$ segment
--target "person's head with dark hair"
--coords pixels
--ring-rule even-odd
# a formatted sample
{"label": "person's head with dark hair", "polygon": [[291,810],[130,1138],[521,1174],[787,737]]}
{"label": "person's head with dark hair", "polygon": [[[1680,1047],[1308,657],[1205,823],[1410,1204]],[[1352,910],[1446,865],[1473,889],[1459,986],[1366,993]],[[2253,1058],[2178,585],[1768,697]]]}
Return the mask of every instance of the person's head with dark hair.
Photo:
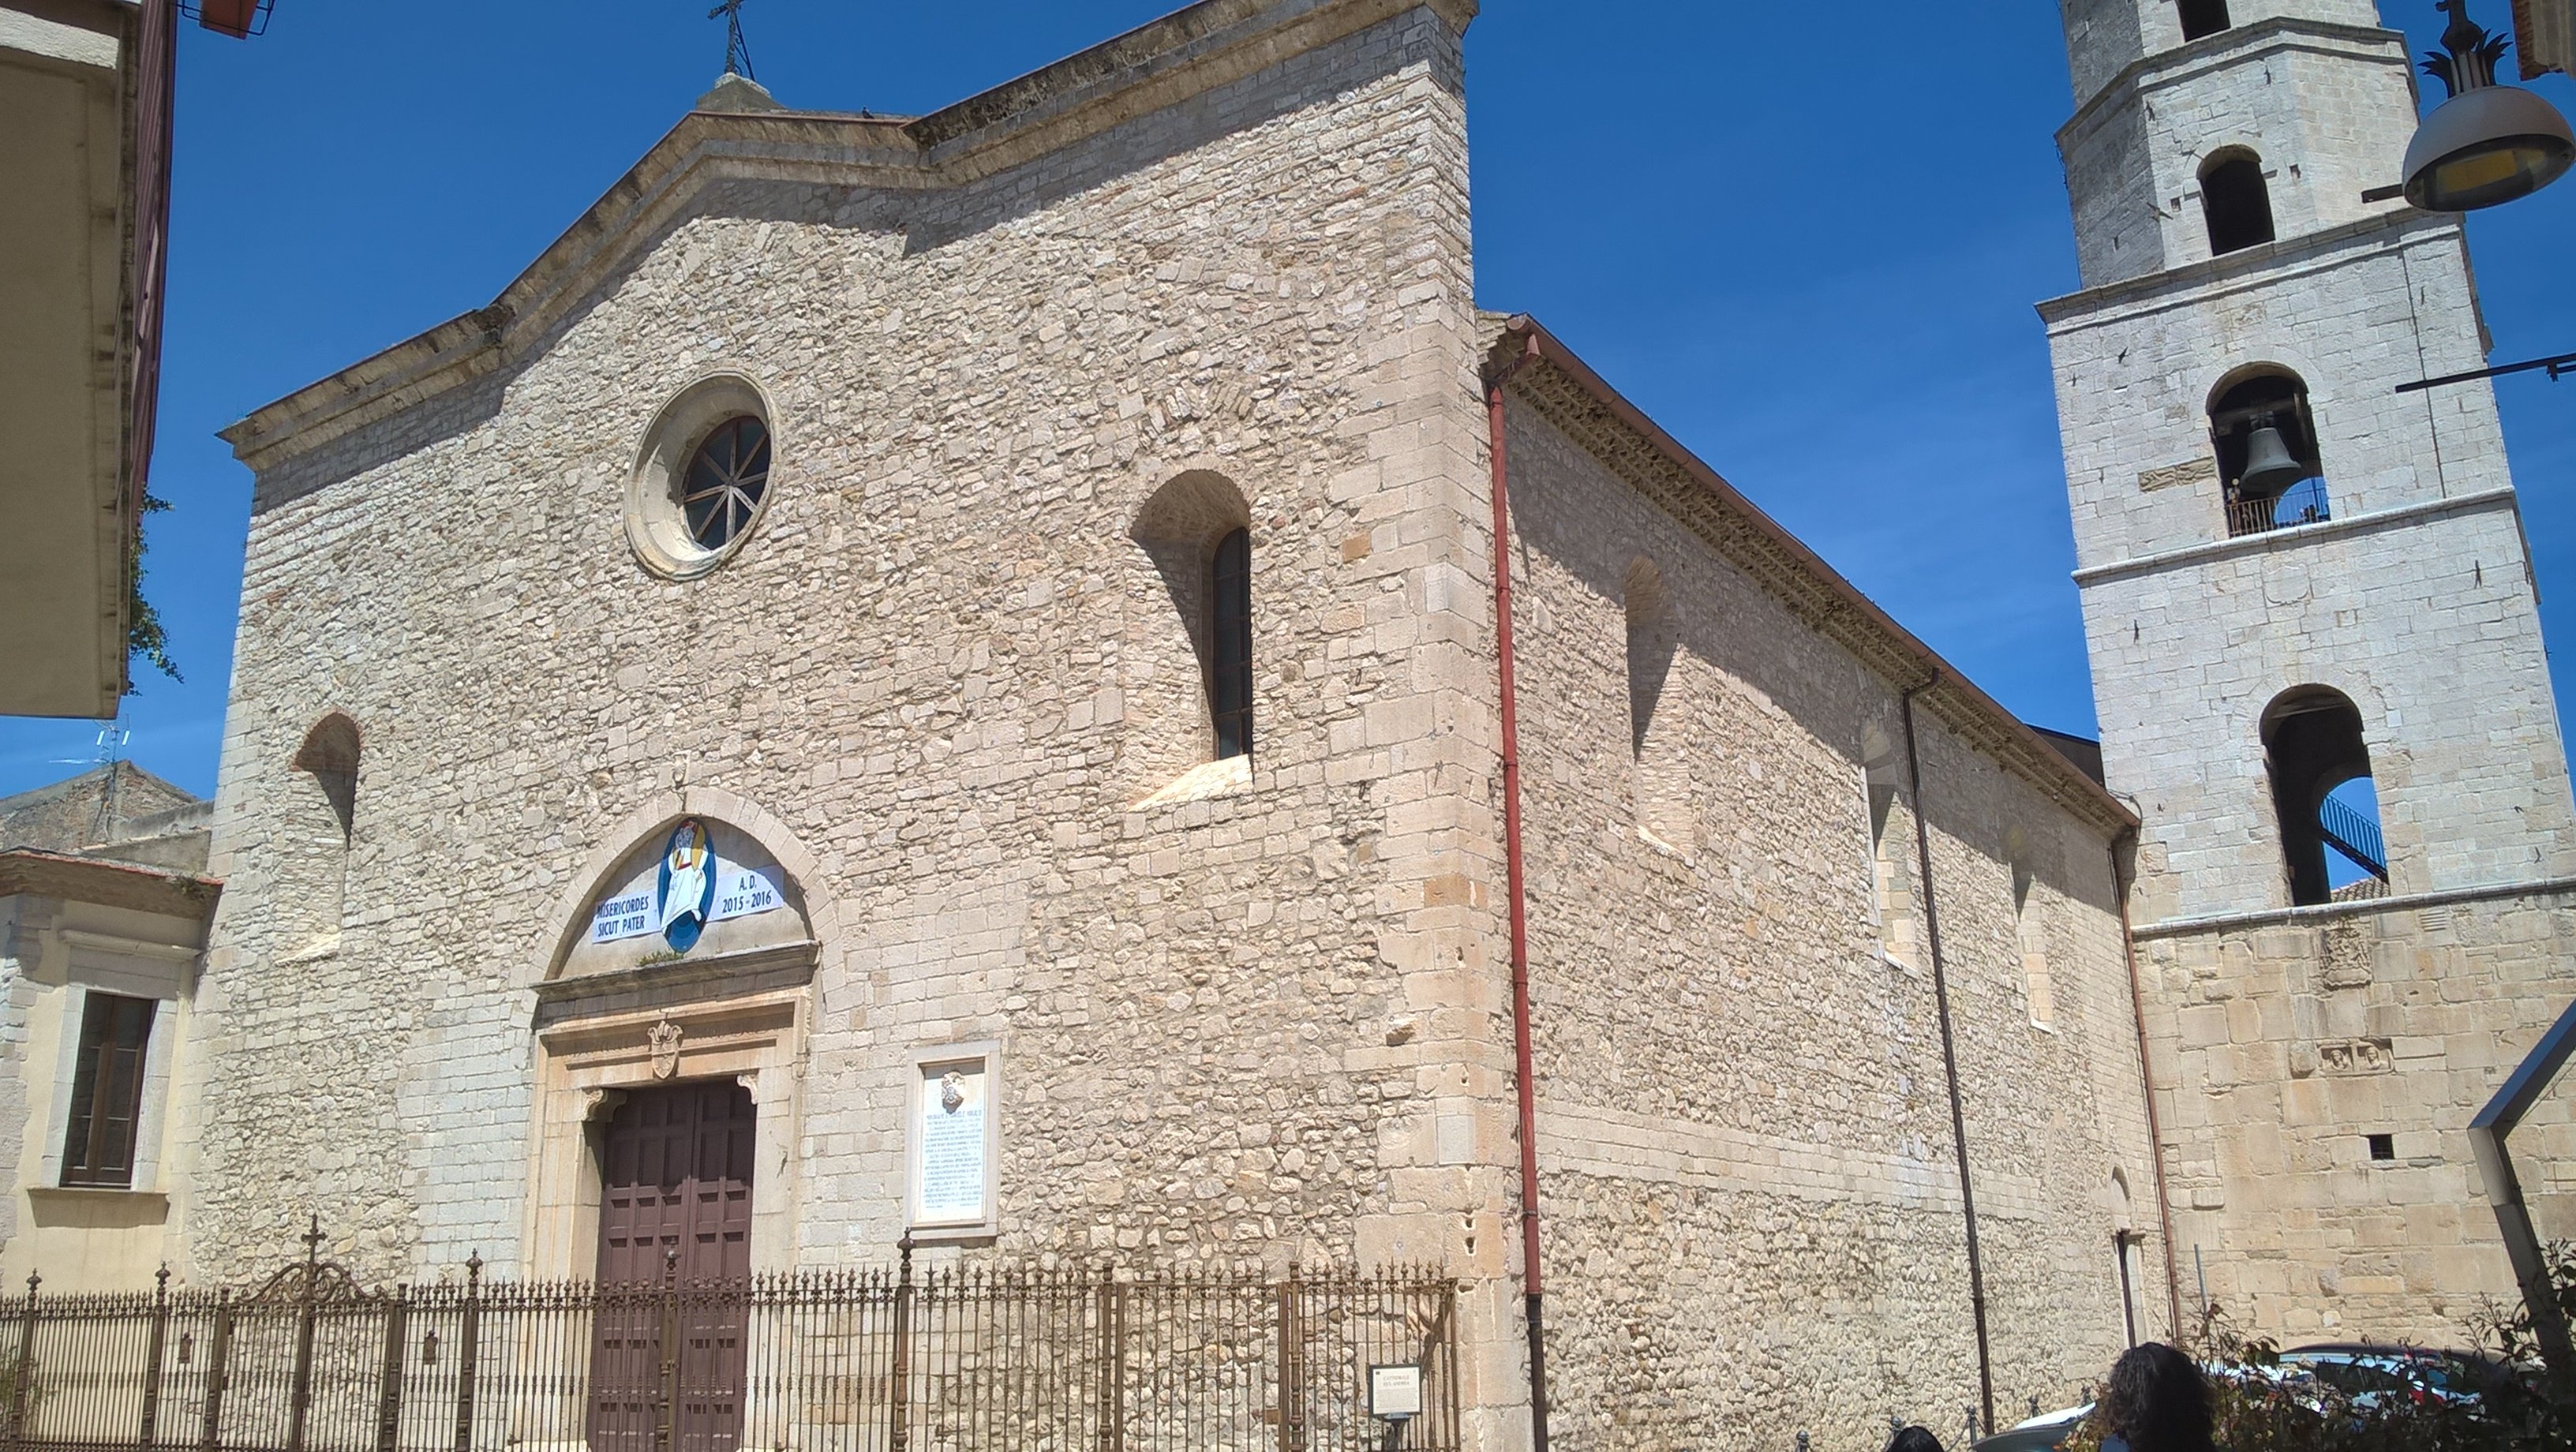
{"label": "person's head with dark hair", "polygon": [[2208,1388],[2200,1369],[2188,1356],[2168,1344],[2149,1342],[2131,1348],[2113,1366],[2097,1410],[2110,1432],[2120,1436],[2132,1452],[2212,1452],[2212,1418]]}
{"label": "person's head with dark hair", "polygon": [[1942,1444],[1931,1431],[1920,1425],[1911,1425],[1896,1431],[1888,1445],[1887,1452],[1943,1452]]}

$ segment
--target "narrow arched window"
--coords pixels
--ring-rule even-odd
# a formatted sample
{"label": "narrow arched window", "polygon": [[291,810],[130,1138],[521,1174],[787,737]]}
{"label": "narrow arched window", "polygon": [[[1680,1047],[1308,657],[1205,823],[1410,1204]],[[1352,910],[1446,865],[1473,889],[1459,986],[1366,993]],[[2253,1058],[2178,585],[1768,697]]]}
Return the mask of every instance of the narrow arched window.
{"label": "narrow arched window", "polygon": [[2179,0],[2178,6],[2184,39],[2190,41],[2229,29],[2231,21],[2225,0]]}
{"label": "narrow arched window", "polygon": [[1632,755],[1644,759],[1658,704],[1671,667],[1675,646],[1661,575],[1652,561],[1641,558],[1633,563],[1625,578],[1622,603],[1626,629],[1626,658]]}
{"label": "narrow arched window", "polygon": [[293,771],[303,779],[301,789],[283,794],[281,829],[274,843],[275,919],[296,951],[330,941],[342,927],[347,869],[354,832],[360,762],[360,733],[349,716],[334,711],[310,728],[292,762]]}
{"label": "narrow arched window", "polygon": [[2214,155],[2201,168],[2200,181],[2207,232],[2213,255],[2223,255],[2273,241],[2276,233],[2268,192],[2259,159],[2252,152],[2236,149]]}
{"label": "narrow arched window", "polygon": [[1237,528],[1225,535],[1216,546],[1209,566],[1210,642],[1209,699],[1218,759],[1251,755],[1253,743],[1251,597],[1248,530]]}
{"label": "narrow arched window", "polygon": [[359,732],[347,715],[334,712],[316,724],[308,733],[293,763],[297,770],[309,774],[328,805],[344,846],[354,829],[355,790],[360,760]]}
{"label": "narrow arched window", "polygon": [[1692,771],[1694,759],[1708,759],[1707,741],[1690,742],[1673,705],[1665,701],[1678,647],[1677,621],[1664,579],[1653,560],[1641,557],[1633,561],[1623,581],[1627,699],[1639,828],[1652,845],[1687,858],[1697,851],[1701,834]]}
{"label": "narrow arched window", "polygon": [[2292,900],[2297,905],[2319,904],[2374,891],[2367,883],[2387,884],[2389,871],[2361,715],[2349,697],[2324,686],[2303,686],[2283,693],[2263,712],[2262,733]]}
{"label": "narrow arched window", "polygon": [[2331,517],[2315,422],[2306,385],[2297,374],[2270,364],[2234,373],[2211,399],[2209,413],[2212,441],[2220,471],[2229,536],[2239,536],[2323,521]]}

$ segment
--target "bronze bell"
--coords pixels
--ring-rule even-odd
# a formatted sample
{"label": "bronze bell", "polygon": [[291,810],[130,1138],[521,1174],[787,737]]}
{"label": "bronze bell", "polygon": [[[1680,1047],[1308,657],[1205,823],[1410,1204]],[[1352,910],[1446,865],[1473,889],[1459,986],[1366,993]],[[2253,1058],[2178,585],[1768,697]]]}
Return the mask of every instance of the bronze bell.
{"label": "bronze bell", "polygon": [[2254,430],[2249,438],[2247,462],[2239,482],[2242,490],[2257,497],[2274,495],[2307,477],[2310,471],[2292,456],[2279,429],[2269,418],[2264,418]]}

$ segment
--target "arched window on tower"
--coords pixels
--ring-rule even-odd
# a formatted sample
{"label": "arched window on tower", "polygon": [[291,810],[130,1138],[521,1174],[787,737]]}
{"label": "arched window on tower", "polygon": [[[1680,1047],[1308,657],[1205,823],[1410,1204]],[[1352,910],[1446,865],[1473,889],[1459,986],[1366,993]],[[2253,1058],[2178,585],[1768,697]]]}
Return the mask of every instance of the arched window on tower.
{"label": "arched window on tower", "polygon": [[2242,148],[2228,148],[2212,155],[2200,168],[2199,179],[2206,224],[2212,255],[2223,255],[2273,241],[2276,234],[2267,188],[2258,156]]}
{"label": "arched window on tower", "polygon": [[2271,364],[2234,373],[2213,396],[2209,408],[2211,434],[2221,477],[2228,535],[2234,538],[2331,518],[2307,386],[2297,374]]}
{"label": "arched window on tower", "polygon": [[2184,39],[2188,42],[2229,29],[2232,23],[2225,0],[2177,0]]}
{"label": "arched window on tower", "polygon": [[2350,699],[2329,687],[2297,686],[2276,698],[2262,715],[2262,733],[2292,899],[2297,906],[2332,902],[2371,878],[2385,885],[2389,872],[2361,715]]}

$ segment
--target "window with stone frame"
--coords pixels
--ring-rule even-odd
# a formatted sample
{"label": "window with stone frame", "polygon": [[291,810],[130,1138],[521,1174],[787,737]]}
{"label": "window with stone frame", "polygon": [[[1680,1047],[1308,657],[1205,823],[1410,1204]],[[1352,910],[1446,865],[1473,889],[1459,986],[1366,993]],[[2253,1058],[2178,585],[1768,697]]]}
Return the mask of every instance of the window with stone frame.
{"label": "window with stone frame", "polygon": [[2184,41],[2188,42],[2227,30],[2233,26],[2226,0],[2178,0],[2178,8]]}
{"label": "window with stone frame", "polygon": [[84,995],[60,1182],[68,1187],[125,1189],[132,1187],[138,1126],[141,1116],[146,1054],[156,1006],[152,1000],[93,991]]}

